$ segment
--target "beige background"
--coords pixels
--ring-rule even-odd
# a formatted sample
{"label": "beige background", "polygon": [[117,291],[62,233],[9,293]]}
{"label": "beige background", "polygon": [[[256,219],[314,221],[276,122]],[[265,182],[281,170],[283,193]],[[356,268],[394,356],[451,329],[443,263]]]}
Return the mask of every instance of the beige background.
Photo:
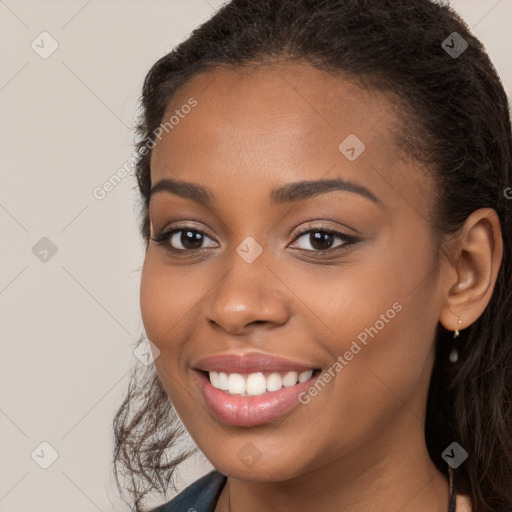
{"label": "beige background", "polygon": [[[108,0],[56,1],[0,0],[0,166],[2,177],[0,192],[1,259],[0,272],[0,512],[104,512],[128,510],[119,500],[110,469],[112,417],[123,396],[131,366],[137,362],[133,354],[134,342],[142,330],[137,293],[144,250],[137,228],[135,179],[130,175],[100,201],[92,193],[125,163],[132,154],[132,130],[142,80],[152,63],[183,39],[222,3],[214,0]],[[512,16],[512,0],[459,0],[451,2],[486,46],[510,94],[512,90],[512,37],[509,27]],[[182,488],[212,468],[201,454],[182,466],[177,484]],[[60,46],[45,60],[30,46],[33,40],[41,52],[51,49],[49,36],[37,36],[46,30]],[[59,455],[49,469],[43,469],[34,461],[49,462],[53,451],[40,442],[48,442]],[[44,254],[46,236],[58,252]]]}

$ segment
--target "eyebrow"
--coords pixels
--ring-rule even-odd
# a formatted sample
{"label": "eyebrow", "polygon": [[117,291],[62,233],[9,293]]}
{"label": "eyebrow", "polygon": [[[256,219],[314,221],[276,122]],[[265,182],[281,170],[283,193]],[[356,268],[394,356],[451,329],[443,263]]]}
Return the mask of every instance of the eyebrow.
{"label": "eyebrow", "polygon": [[[335,179],[323,180],[301,181],[284,185],[271,191],[271,201],[272,205],[277,205],[304,200],[314,196],[334,191],[345,191],[357,194],[376,203],[382,202],[371,192],[363,186],[340,178]],[[215,201],[215,197],[211,190],[203,186],[189,182],[175,180],[168,178],[164,178],[152,186],[150,193],[150,198],[156,194],[164,192],[197,202],[209,206]]]}

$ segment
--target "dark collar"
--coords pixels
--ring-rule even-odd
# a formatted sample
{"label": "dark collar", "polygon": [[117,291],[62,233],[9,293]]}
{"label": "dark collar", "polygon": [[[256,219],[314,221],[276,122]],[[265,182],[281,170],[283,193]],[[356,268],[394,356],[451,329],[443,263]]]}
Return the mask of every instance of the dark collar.
{"label": "dark collar", "polygon": [[150,512],[156,512],[187,511],[191,508],[203,512],[214,512],[218,500],[221,492],[228,478],[216,470],[212,471],[195,481],[178,494],[170,501]]}

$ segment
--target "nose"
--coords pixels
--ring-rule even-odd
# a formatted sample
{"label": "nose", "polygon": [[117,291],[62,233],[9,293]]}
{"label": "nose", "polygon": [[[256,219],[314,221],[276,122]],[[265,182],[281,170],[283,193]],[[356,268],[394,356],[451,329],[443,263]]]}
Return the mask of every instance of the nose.
{"label": "nose", "polygon": [[289,315],[289,305],[286,298],[286,287],[273,270],[269,268],[261,256],[251,263],[247,263],[235,252],[230,261],[229,271],[224,275],[208,296],[208,301],[205,305],[204,317],[211,325],[233,335],[242,335],[247,333],[256,326],[266,326],[266,328],[273,328],[284,325],[288,321]]}

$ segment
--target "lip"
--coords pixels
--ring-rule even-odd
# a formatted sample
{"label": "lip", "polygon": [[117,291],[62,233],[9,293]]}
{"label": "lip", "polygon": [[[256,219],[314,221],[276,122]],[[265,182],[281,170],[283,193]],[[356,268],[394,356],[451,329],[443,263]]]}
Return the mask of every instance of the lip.
{"label": "lip", "polygon": [[298,371],[298,373],[312,369],[319,369],[314,363],[308,364],[295,361],[267,354],[255,352],[242,354],[234,354],[226,353],[203,358],[199,360],[192,365],[197,370],[222,372],[229,373],[276,372]]}
{"label": "lip", "polygon": [[309,380],[287,387],[282,387],[279,391],[267,392],[260,395],[253,396],[231,395],[215,387],[211,384],[207,375],[201,370],[194,370],[198,377],[200,388],[210,411],[217,419],[229,425],[245,427],[254,427],[268,423],[282,416],[300,404],[299,395],[307,390],[317,380],[317,375],[313,375]]}

